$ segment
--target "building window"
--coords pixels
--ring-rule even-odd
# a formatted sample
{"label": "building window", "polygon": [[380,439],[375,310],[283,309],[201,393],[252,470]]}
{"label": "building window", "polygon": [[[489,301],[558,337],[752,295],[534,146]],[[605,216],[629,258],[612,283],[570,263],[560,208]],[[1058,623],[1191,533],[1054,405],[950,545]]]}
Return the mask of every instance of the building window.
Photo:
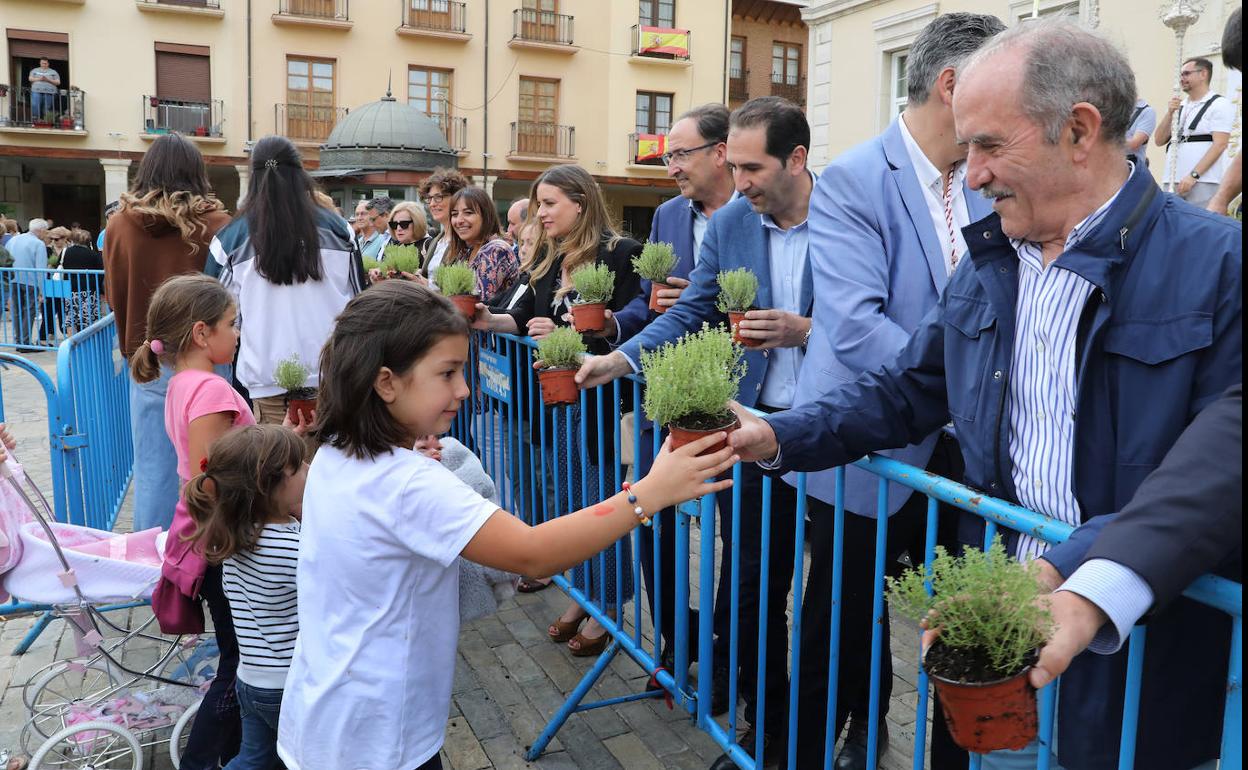
{"label": "building window", "polygon": [[443,69],[422,67],[410,67],[408,79],[408,99],[409,103],[436,121],[445,131],[451,112],[452,71]]}
{"label": "building window", "polygon": [[671,127],[673,95],[668,93],[636,92],[636,131],[640,134],[667,134]]}
{"label": "building window", "polygon": [[745,68],[746,46],[746,38],[739,36],[732,36],[730,41],[729,74],[729,78],[739,78],[743,77]]}
{"label": "building window", "polygon": [[287,57],[286,135],[291,138],[323,141],[332,129],[336,119],[335,105],[336,101],[335,64],[333,60],[315,59],[299,57]]}
{"label": "building window", "polygon": [[890,107],[889,120],[895,119],[906,107],[908,100],[908,85],[907,72],[908,50],[891,54]]}
{"label": "building window", "polygon": [[798,86],[800,82],[800,68],[802,49],[798,44],[775,42],[773,46],[772,61],[772,83],[787,86]]}
{"label": "building window", "polygon": [[514,145],[517,152],[522,154],[555,155],[560,148],[558,118],[559,80],[521,77],[519,106]]}
{"label": "building window", "polygon": [[674,10],[675,0],[639,0],[639,20],[641,25],[665,28],[673,28],[675,24],[675,15]]}
{"label": "building window", "polygon": [[190,135],[217,136],[220,132],[219,105],[212,99],[210,55],[208,46],[155,43],[156,95],[149,102],[145,110],[145,131],[175,131]]}
{"label": "building window", "polygon": [[[1039,17],[1046,17],[1063,14],[1075,19],[1082,19],[1082,3],[1078,0],[1039,0]],[[1010,0],[1010,11],[1011,23],[1016,23],[1033,17],[1036,7],[1034,0]]]}

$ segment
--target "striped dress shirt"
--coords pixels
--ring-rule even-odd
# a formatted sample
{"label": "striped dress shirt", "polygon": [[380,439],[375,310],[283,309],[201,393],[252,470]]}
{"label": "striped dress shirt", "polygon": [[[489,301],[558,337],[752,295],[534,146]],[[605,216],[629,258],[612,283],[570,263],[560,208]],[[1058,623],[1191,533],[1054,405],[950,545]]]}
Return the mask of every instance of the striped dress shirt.
{"label": "striped dress shirt", "polygon": [[[1072,485],[1076,394],[1076,334],[1080,316],[1095,287],[1081,276],[1064,268],[1061,256],[1046,268],[1039,243],[1010,239],[1020,261],[1011,382],[1008,395],[1010,471],[1020,505],[1077,527],[1083,519]],[[1103,220],[1117,194],[1072,229],[1067,238],[1064,253],[1069,252]],[[1015,556],[1024,561],[1040,556],[1049,547],[1042,541],[1022,533]]]}

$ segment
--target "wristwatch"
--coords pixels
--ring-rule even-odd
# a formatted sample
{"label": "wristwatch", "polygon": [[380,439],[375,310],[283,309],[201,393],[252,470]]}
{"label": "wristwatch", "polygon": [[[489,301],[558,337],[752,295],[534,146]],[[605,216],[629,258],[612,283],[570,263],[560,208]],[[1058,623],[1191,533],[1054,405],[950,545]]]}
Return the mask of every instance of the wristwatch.
{"label": "wristwatch", "polygon": [[1194,170],[1190,172],[1190,177],[1194,179],[1194,180],[1198,180],[1201,178],[1201,174]]}
{"label": "wristwatch", "polygon": [[808,327],[807,331],[804,336],[802,344],[802,347],[805,348],[808,346],[813,328],[813,320],[810,327]]}

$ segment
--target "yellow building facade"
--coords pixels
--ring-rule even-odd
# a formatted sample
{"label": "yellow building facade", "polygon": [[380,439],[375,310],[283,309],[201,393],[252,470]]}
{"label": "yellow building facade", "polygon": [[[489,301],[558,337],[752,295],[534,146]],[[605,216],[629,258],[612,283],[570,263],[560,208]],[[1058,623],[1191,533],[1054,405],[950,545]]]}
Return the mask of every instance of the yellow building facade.
{"label": "yellow building facade", "polygon": [[[1160,20],[1161,0],[1005,0],[958,0],[954,2],[932,2],[928,0],[812,0],[802,15],[810,30],[810,74],[807,112],[812,126],[811,164],[819,169],[845,150],[883,131],[905,105],[905,57],[918,32],[939,13],[962,11],[995,14],[1009,26],[1033,14],[1038,6],[1040,14],[1067,13],[1105,33],[1125,51],[1137,76],[1138,93],[1156,109],[1160,120],[1164,115],[1177,72],[1175,36]],[[1232,98],[1239,98],[1240,74],[1226,71],[1217,55],[1225,21],[1240,3],[1229,0],[1208,0],[1198,23],[1187,32],[1184,56],[1207,56],[1215,63],[1213,89]],[[1164,163],[1164,150],[1150,143],[1148,157],[1157,176]]]}
{"label": "yellow building facade", "polygon": [[[231,0],[0,0],[0,91],[0,210],[21,219],[44,214],[97,227],[103,205],[123,191],[146,147],[159,134],[178,130],[201,146],[218,196],[232,206],[246,187],[248,147],[262,136],[276,132],[296,140],[310,169],[319,170],[319,147],[348,110],[391,95],[435,119],[458,156],[459,168],[491,192],[500,205],[526,193],[531,180],[553,163],[579,163],[599,180],[615,215],[634,231],[649,227],[648,211],[676,191],[658,160],[660,138],[678,114],[699,103],[725,101],[731,0]],[[321,179],[343,206],[362,196],[414,197],[422,172],[391,171]],[[50,108],[30,93],[27,75],[45,57],[62,78]]]}

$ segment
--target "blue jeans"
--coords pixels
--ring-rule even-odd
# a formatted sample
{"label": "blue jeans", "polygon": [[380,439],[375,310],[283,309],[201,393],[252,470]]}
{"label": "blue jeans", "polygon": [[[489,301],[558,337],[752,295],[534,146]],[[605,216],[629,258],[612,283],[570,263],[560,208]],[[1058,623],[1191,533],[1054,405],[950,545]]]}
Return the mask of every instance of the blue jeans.
{"label": "blue jeans", "polygon": [[54,107],[56,94],[52,93],[32,92],[31,97],[32,119],[37,120],[44,120]]}
{"label": "blue jeans", "polygon": [[242,719],[242,741],[238,754],[225,766],[225,770],[270,770],[278,766],[279,758],[276,750],[282,690],[256,688],[236,679],[236,688]]}
{"label": "blue jeans", "polygon": [[148,383],[132,382],[130,390],[131,423],[134,454],[134,502],[133,531],[139,531],[158,526],[167,531],[171,524],[180,489],[176,453],[165,429],[165,403],[169,380],[173,373],[172,367],[162,366],[160,378]]}

